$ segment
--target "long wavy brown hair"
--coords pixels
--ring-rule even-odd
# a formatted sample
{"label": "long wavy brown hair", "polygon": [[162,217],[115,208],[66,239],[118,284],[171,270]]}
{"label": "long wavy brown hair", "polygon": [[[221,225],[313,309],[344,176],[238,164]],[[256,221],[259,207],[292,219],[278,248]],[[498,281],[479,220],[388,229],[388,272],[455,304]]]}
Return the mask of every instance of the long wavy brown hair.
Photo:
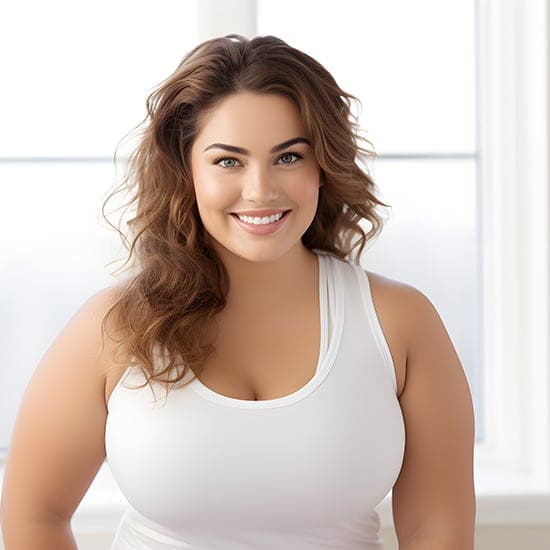
{"label": "long wavy brown hair", "polygon": [[[125,329],[120,335],[109,334],[130,364],[140,366],[149,385],[153,380],[167,388],[182,381],[188,371],[199,372],[215,349],[207,336],[217,313],[224,309],[229,285],[229,276],[220,258],[209,244],[196,204],[190,161],[191,147],[200,128],[202,116],[228,96],[242,91],[281,95],[291,100],[298,108],[320,169],[321,186],[315,218],[301,239],[305,247],[323,250],[345,260],[357,247],[356,264],[367,241],[378,236],[384,221],[376,210],[377,206],[388,206],[375,196],[376,187],[369,174],[367,161],[376,155],[369,141],[361,136],[357,118],[351,111],[352,100],[361,103],[356,97],[343,91],[329,72],[316,60],[274,36],[257,36],[251,39],[234,33],[202,42],[185,56],[172,75],[158,85],[147,99],[147,115],[143,121],[139,144],[129,156],[124,178],[103,204],[102,212],[108,223],[120,233],[128,253],[124,268],[133,275],[118,286],[116,298],[103,318],[102,328],[105,336],[110,318]],[[105,213],[106,203],[121,192],[128,197],[125,207],[132,210],[133,216],[127,223],[129,240],[120,228],[111,223]],[[372,227],[365,233],[359,222],[366,219]]]}

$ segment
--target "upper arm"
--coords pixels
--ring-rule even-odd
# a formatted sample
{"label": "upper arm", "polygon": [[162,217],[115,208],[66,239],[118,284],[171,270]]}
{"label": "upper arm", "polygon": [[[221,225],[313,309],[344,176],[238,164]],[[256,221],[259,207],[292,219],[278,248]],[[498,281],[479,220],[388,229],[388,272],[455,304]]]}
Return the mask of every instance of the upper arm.
{"label": "upper arm", "polygon": [[475,495],[473,473],[474,427],[473,406],[468,384],[460,361],[443,323],[431,302],[419,290],[409,287],[403,294],[402,306],[409,325],[407,351],[406,381],[404,390],[399,400],[405,423],[406,442],[402,469],[392,491],[392,504],[395,528],[400,543],[415,535],[428,534],[448,536],[461,548],[473,548],[475,517]]}
{"label": "upper arm", "polygon": [[39,363],[25,391],[19,409],[10,445],[4,476],[2,496],[2,520],[9,523],[9,518],[66,521],[70,519],[105,458],[104,431],[106,416],[103,367],[109,345],[102,349],[101,319],[111,301],[111,289],[106,289],[92,296],[71,319],[52,344]]}

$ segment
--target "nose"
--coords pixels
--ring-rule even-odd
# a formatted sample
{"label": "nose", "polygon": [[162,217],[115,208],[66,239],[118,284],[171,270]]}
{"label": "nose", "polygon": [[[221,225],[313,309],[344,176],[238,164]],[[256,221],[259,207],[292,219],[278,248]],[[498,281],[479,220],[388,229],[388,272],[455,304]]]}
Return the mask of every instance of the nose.
{"label": "nose", "polygon": [[266,205],[278,199],[280,194],[278,183],[272,176],[270,176],[266,169],[260,166],[255,167],[250,167],[245,177],[242,190],[242,196],[244,200]]}

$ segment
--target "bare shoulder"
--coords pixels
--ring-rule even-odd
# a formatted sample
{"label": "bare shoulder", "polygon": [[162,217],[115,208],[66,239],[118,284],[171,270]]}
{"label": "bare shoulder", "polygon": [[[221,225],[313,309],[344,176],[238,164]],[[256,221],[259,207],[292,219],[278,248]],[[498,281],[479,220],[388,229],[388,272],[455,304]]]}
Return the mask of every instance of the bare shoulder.
{"label": "bare shoulder", "polygon": [[377,312],[383,316],[389,327],[398,332],[408,353],[418,341],[420,330],[428,322],[432,328],[434,323],[443,324],[436,309],[428,297],[419,289],[407,283],[392,279],[370,271],[366,271],[369,281],[373,298]]}
{"label": "bare shoulder", "polygon": [[376,273],[367,272],[370,283],[374,302],[378,301],[381,308],[386,308],[391,311],[400,327],[407,347],[407,353],[409,357],[424,346],[437,345],[437,339],[447,344],[452,343],[444,323],[437,309],[427,295],[417,288],[409,284],[388,278]]}
{"label": "bare shoulder", "polygon": [[[110,286],[102,289],[89,296],[81,305],[54,341],[42,363],[61,373],[62,367],[71,368],[70,363],[61,360],[61,355],[70,357],[80,365],[79,374],[84,378],[93,379],[95,385],[104,389],[108,374],[115,365],[115,340],[119,338],[122,333],[122,328],[113,317],[105,318],[107,313],[120,295],[120,286]],[[40,364],[37,370],[44,369],[44,365]],[[47,360],[51,356],[57,360]]]}
{"label": "bare shoulder", "polygon": [[408,284],[382,275],[371,271],[365,270],[368,277],[372,292],[384,298],[393,302],[400,302],[410,294],[421,293],[418,289]]}
{"label": "bare shoulder", "polygon": [[109,373],[116,365],[115,355],[116,342],[123,334],[124,328],[115,316],[105,317],[119,297],[121,290],[119,286],[111,286],[102,289],[90,296],[83,304],[70,322],[67,328],[73,324],[75,329],[80,329],[86,337],[95,354],[95,361],[97,368],[97,373],[104,385]]}
{"label": "bare shoulder", "polygon": [[113,286],[103,289],[92,296],[83,306],[83,312],[87,310],[87,316],[93,324],[93,329],[101,340],[101,346],[98,350],[97,373],[101,380],[104,388],[104,402],[106,408],[110,396],[114,388],[126,369],[128,364],[124,355],[119,353],[117,341],[124,336],[125,327],[116,316],[105,317],[120,295],[121,287]]}

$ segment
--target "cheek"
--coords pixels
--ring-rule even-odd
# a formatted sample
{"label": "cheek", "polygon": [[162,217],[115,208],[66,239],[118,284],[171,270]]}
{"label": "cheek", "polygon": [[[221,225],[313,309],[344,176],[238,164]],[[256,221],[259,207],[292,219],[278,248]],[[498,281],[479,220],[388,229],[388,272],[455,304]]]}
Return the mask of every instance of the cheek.
{"label": "cheek", "polygon": [[313,171],[304,175],[295,183],[294,187],[296,200],[303,203],[311,203],[311,208],[316,208],[316,199],[318,199],[319,189],[319,174]]}
{"label": "cheek", "polygon": [[224,208],[228,202],[232,200],[232,194],[229,187],[216,180],[216,178],[208,177],[202,177],[199,175],[194,181],[196,198],[200,208],[206,209],[211,208]]}

